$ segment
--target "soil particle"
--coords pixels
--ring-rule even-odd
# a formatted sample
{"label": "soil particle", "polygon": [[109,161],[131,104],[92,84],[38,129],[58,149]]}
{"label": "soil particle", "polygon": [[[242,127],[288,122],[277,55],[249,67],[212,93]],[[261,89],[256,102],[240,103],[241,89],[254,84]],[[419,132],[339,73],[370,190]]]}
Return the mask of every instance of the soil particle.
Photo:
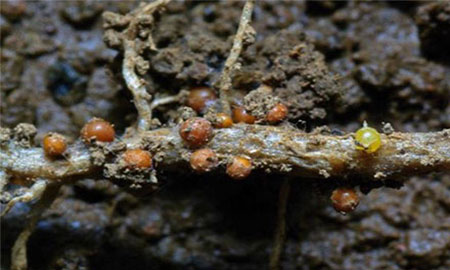
{"label": "soil particle", "polygon": [[[74,138],[78,137],[80,129],[76,126],[72,120],[62,107],[57,104],[52,98],[48,98],[40,103],[38,107],[35,112],[36,116],[36,125],[39,126],[39,133],[37,137],[38,139],[42,137],[44,133],[51,132],[56,132]],[[86,120],[83,124],[87,122]]]}
{"label": "soil particle", "polygon": [[33,113],[33,107],[30,95],[25,90],[17,90],[13,92],[2,100],[1,105],[1,121],[2,125],[9,126],[14,126],[20,123],[27,122],[34,122],[35,115]]}
{"label": "soil particle", "polygon": [[335,60],[330,63],[330,70],[336,73],[340,77],[339,81],[344,89],[341,98],[341,102],[339,102],[339,106],[336,107],[336,112],[342,114],[349,111],[353,111],[370,102],[370,98],[353,76],[356,68],[356,64],[350,59],[346,57],[342,57]]}
{"label": "soil particle", "polygon": [[122,42],[121,38],[117,34],[115,30],[111,29],[106,29],[103,35],[103,40],[108,47],[111,48],[116,49],[120,49],[122,44]]}
{"label": "soil particle", "polygon": [[[105,119],[113,119],[112,114],[118,105],[115,101],[120,88],[114,84],[106,69],[98,68],[92,74],[85,90],[87,95],[83,102],[70,106],[69,110],[70,114],[69,115],[72,121],[79,127],[80,127],[94,117],[97,117]],[[120,122],[114,121],[114,123],[120,124]]]}
{"label": "soil particle", "polygon": [[92,140],[91,142],[90,140],[89,150],[92,161],[96,166],[101,166],[105,164],[111,156],[111,154],[121,150],[125,147],[123,143],[108,143],[96,141]]}
{"label": "soil particle", "polygon": [[11,129],[7,128],[0,127],[0,145],[2,145],[8,143],[11,138]]}
{"label": "soil particle", "polygon": [[156,72],[170,76],[170,75],[174,76],[181,72],[184,66],[182,59],[178,59],[183,56],[182,55],[179,49],[173,48],[168,48],[159,50],[157,56],[153,57],[151,62],[152,64],[152,69]]}
{"label": "soil particle", "polygon": [[0,66],[2,74],[0,80],[1,92],[3,96],[8,92],[19,87],[20,85],[20,81],[24,66],[24,59],[19,55],[12,50],[2,48],[1,52],[1,57],[2,65]]}
{"label": "soil particle", "polygon": [[425,56],[436,61],[450,63],[450,53],[448,49],[450,46],[450,3],[446,1],[438,2],[429,3],[418,8],[415,18],[419,31],[419,35],[421,43],[421,49]]}
{"label": "soil particle", "polygon": [[37,130],[35,126],[31,124],[21,123],[14,128],[13,131],[15,141],[22,147],[26,147],[27,148],[32,146],[34,142],[33,140],[37,133]]}
{"label": "soil particle", "polygon": [[307,13],[314,15],[319,15],[330,14],[332,13],[341,7],[346,5],[346,3],[345,2],[335,1],[326,0],[324,1],[307,1],[306,10]]}
{"label": "soil particle", "polygon": [[79,74],[69,63],[65,62],[58,62],[53,65],[47,70],[47,82],[48,88],[51,92],[53,97],[56,102],[64,106],[74,105],[81,102],[85,98],[86,94],[87,79]]}
{"label": "soil particle", "polygon": [[257,89],[249,92],[244,98],[244,106],[248,113],[256,117],[260,121],[264,121],[266,115],[268,111],[274,107],[275,105],[279,103],[279,98],[275,97],[272,92],[272,88],[264,85]]}
{"label": "soil particle", "polygon": [[340,55],[345,48],[344,37],[343,33],[341,32],[335,24],[328,19],[322,19],[314,20],[309,23],[306,31],[305,32],[317,49],[325,55],[327,59],[332,59]]}
{"label": "soil particle", "polygon": [[[328,107],[340,96],[342,89],[337,82],[335,77],[329,72],[324,60],[323,55],[316,51],[313,46],[307,39],[304,33],[296,31],[279,31],[281,32],[267,38],[254,46],[259,47],[259,53],[262,57],[256,59],[264,59],[266,64],[264,64],[265,74],[260,80],[274,88],[274,93],[290,108],[289,119],[293,121],[303,118],[310,119],[325,117]],[[257,70],[262,68],[254,64],[244,68],[247,69]]]}
{"label": "soil particle", "polygon": [[89,268],[89,262],[87,254],[83,256],[83,251],[81,250],[65,250],[61,255],[60,253],[54,262],[50,264],[50,269],[67,270],[88,270]]}
{"label": "soil particle", "polygon": [[11,30],[11,26],[9,22],[2,16],[0,14],[0,31],[1,35],[0,36],[0,41],[4,41],[2,40],[9,34]]}
{"label": "soil particle", "polygon": [[88,179],[75,183],[73,191],[73,196],[81,200],[92,203],[99,203],[103,201],[103,200],[107,200],[112,199],[120,193],[119,187],[106,180],[92,180]]}
{"label": "soil particle", "polygon": [[[186,120],[197,116],[197,113],[190,107],[185,106],[181,106],[178,110],[178,113],[180,122],[182,122]],[[210,120],[209,118],[208,120]]]}
{"label": "soil particle", "polygon": [[[348,49],[344,57],[333,61],[331,69],[342,76],[342,84],[346,90],[343,96],[343,103],[337,108],[337,112],[342,113],[346,117],[357,109],[365,108],[359,115],[361,121],[369,115],[380,115],[380,111],[390,112],[375,120],[379,122],[385,121],[398,122],[428,122],[426,126],[418,124],[408,124],[407,130],[417,130],[424,131],[446,127],[430,119],[442,118],[442,110],[447,107],[449,98],[448,94],[449,84],[447,79],[449,72],[448,67],[427,61],[420,54],[420,45],[419,34],[413,20],[406,14],[394,9],[376,5],[356,5],[350,4],[347,8],[336,11],[333,15],[334,22],[339,24],[341,29],[346,29],[343,33]],[[363,104],[372,104],[368,106]]]}
{"label": "soil particle", "polygon": [[97,149],[93,150],[90,149],[92,161],[94,165],[99,166],[103,165],[105,162],[106,157],[103,151],[98,151]]}
{"label": "soil particle", "polygon": [[25,0],[4,0],[6,1],[1,1],[0,8],[0,13],[7,18],[12,21],[16,21],[20,19],[23,15],[25,15],[27,8],[27,4]]}
{"label": "soil particle", "polygon": [[44,54],[48,54],[56,49],[56,45],[55,45],[53,40],[33,30],[29,29],[25,29],[20,32],[15,32],[7,37],[4,42],[6,48],[14,48],[18,52],[23,55],[34,57],[40,56]]}
{"label": "soil particle", "polygon": [[384,134],[385,133],[387,135],[389,135],[393,133],[394,133],[394,129],[390,123],[384,123],[382,129]]}
{"label": "soil particle", "polygon": [[85,27],[91,24],[97,19],[99,14],[103,11],[104,7],[104,3],[96,1],[89,0],[87,1],[74,1],[71,5],[67,5],[60,10],[60,14],[65,20],[71,24],[76,27]]}
{"label": "soil particle", "polygon": [[[341,89],[335,78],[327,69],[323,55],[316,51],[310,41],[302,31],[296,30],[285,30],[258,40],[242,53],[242,68],[233,73],[233,87],[239,90],[250,90],[262,83],[266,83],[274,88],[274,93],[289,106],[292,112],[289,116],[290,120],[297,121],[301,118],[323,119],[327,114],[327,110],[332,106],[329,101],[334,101],[338,99]],[[186,27],[185,18],[174,15],[168,15],[161,18],[153,34],[156,44],[160,47],[158,51],[148,54],[144,53],[142,57],[150,63],[150,71],[149,85],[152,92],[160,88],[165,89],[179,89],[183,86],[201,83],[208,85],[214,85],[218,80],[218,76],[231,46],[231,38],[225,40],[209,31],[216,32],[221,18],[214,19],[212,23],[200,24],[196,28]],[[294,100],[290,98],[295,95],[300,97]],[[193,12],[199,12],[204,9],[194,9]],[[234,15],[234,9],[227,16]]]}
{"label": "soil particle", "polygon": [[400,241],[393,245],[393,249],[397,252],[394,256],[398,264],[405,268],[428,269],[431,267],[434,269],[442,269],[439,267],[449,267],[448,263],[442,259],[443,255],[442,250],[448,248],[450,240],[450,234],[446,231],[438,231],[423,229],[418,230],[410,230]]}

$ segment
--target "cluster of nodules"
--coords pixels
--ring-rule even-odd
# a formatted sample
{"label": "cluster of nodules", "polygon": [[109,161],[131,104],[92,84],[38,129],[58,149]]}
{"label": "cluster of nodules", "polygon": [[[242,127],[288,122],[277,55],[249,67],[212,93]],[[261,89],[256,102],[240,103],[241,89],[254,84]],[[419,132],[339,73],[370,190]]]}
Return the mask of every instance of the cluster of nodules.
{"label": "cluster of nodules", "polygon": [[[219,160],[215,152],[211,148],[203,147],[211,140],[213,133],[213,126],[208,120],[199,117],[195,117],[189,119],[182,123],[179,129],[179,135],[187,146],[191,148],[199,148],[190,155],[190,165],[193,170],[200,173],[204,173],[209,172],[215,169],[219,166]],[[332,192],[331,199],[334,209],[344,215],[354,210],[359,203],[359,197],[353,188],[337,188]],[[242,156],[234,156],[227,162],[226,171],[227,175],[234,179],[240,180],[249,176],[252,170],[252,162],[250,158]],[[364,138],[369,136],[364,136],[365,132],[361,132]],[[373,148],[367,148],[371,150]]]}
{"label": "cluster of nodules", "polygon": [[[204,147],[212,138],[214,128],[229,128],[236,123],[242,123],[253,124],[257,120],[254,116],[250,114],[242,106],[237,106],[233,108],[231,116],[222,112],[214,113],[212,122],[203,117],[193,117],[188,119],[181,124],[179,130],[179,134],[189,149],[196,149],[191,155],[190,162],[192,169],[197,172],[202,173],[211,171],[219,165],[219,160],[214,151]],[[115,139],[115,131],[113,126],[108,122],[99,118],[93,118],[81,129],[81,138],[86,145],[101,145],[105,143],[112,143]],[[207,87],[194,87],[190,92],[187,101],[187,105],[200,114],[204,114],[212,104],[217,104],[217,98],[213,90]],[[151,153],[143,149],[128,149],[122,155],[122,160],[127,168],[142,170],[148,169],[152,167],[152,157]],[[67,149],[67,141],[62,135],[55,133],[48,133],[43,140],[43,147],[45,154],[49,157],[56,159],[64,156]],[[242,156],[235,156],[228,161],[226,172],[232,179],[244,179],[251,173],[252,167],[252,162],[250,158]],[[267,112],[265,121],[272,124],[281,123],[286,117],[288,111],[286,106],[279,103]]]}
{"label": "cluster of nodules", "polygon": [[[219,166],[219,160],[215,152],[211,149],[204,146],[213,138],[213,128],[229,128],[235,123],[255,124],[256,117],[247,112],[243,106],[234,106],[231,116],[222,112],[217,113],[212,117],[213,123],[204,118],[198,117],[192,117],[183,122],[179,128],[179,135],[190,149],[197,149],[190,155],[190,164],[192,169],[199,173],[205,173],[211,171]],[[207,87],[194,87],[190,92],[187,101],[187,105],[200,114],[204,113],[212,106],[216,104],[217,98],[213,90]],[[226,173],[233,179],[243,179],[250,175],[252,168],[252,162],[249,157],[241,156],[234,156],[227,161]],[[265,120],[269,123],[274,124],[281,122],[286,118],[288,111],[287,107],[283,103],[279,103],[267,112]]]}
{"label": "cluster of nodules", "polygon": [[[81,138],[83,142],[89,145],[95,143],[112,143],[115,139],[115,131],[113,125],[109,123],[109,122],[99,118],[94,118],[85,124],[81,131]],[[152,155],[148,151],[141,149],[128,149],[122,153],[122,159],[124,162],[126,167],[130,169],[137,169],[142,170],[152,168]],[[67,148],[67,141],[62,135],[55,133],[48,133],[43,139],[43,148],[46,155],[52,158],[58,158],[63,156]]]}
{"label": "cluster of nodules", "polygon": [[[192,149],[197,149],[190,155],[190,165],[193,170],[199,173],[205,173],[211,171],[219,166],[219,160],[216,154],[212,149],[204,147],[213,137],[213,126],[210,121],[209,121],[204,118],[195,117],[188,119],[181,124],[179,128],[179,135],[187,146]],[[252,163],[250,158],[242,156],[235,156],[228,162],[226,172],[232,179],[243,179],[249,176],[252,170]],[[223,128],[230,127],[232,123],[229,117],[224,117],[224,121],[231,123],[219,125]]]}
{"label": "cluster of nodules", "polygon": [[[219,159],[215,151],[206,146],[213,137],[214,128],[229,128],[236,123],[254,124],[256,119],[242,107],[234,107],[232,116],[219,112],[212,123],[204,117],[193,117],[186,120],[179,126],[179,134],[186,146],[193,151],[190,156],[190,165],[193,170],[199,173],[207,173],[219,167]],[[102,119],[94,118],[81,129],[81,138],[86,144],[114,142],[115,138],[115,131],[113,126],[108,122]],[[381,146],[380,134],[374,129],[366,125],[355,133],[355,144],[357,149],[370,154],[376,152]],[[152,165],[152,154],[144,149],[128,149],[122,153],[122,160],[127,168],[141,170],[151,169]],[[190,107],[199,113],[205,113],[207,108],[216,102],[216,96],[210,88],[204,87],[198,87],[191,90],[187,102]],[[243,179],[249,176],[252,170],[252,159],[246,156],[234,156],[226,159],[226,172],[232,179]],[[334,191],[331,198],[335,209],[343,214],[351,211],[360,203],[358,197],[352,189],[341,188]],[[55,133],[48,133],[43,140],[43,147],[47,156],[55,158],[62,157],[67,147],[66,139],[62,135]],[[279,103],[266,113],[266,122],[275,124],[283,121],[287,115],[287,109],[285,105]]]}
{"label": "cluster of nodules", "polygon": [[[363,127],[357,130],[354,136],[355,148],[363,153],[367,155],[371,155],[375,153],[379,150],[382,145],[381,137],[378,131],[364,123]],[[344,215],[355,210],[359,203],[359,196],[353,188],[343,187],[334,190],[332,193],[330,198],[333,206],[336,211]]]}
{"label": "cluster of nodules", "polygon": [[[219,112],[214,118],[218,120],[214,124],[215,127],[222,128],[230,127],[233,123],[240,123],[253,124],[258,120],[258,122],[266,122],[273,125],[281,122],[286,119],[288,113],[288,109],[286,105],[282,103],[277,103],[266,112],[264,119],[258,119],[246,110],[241,104],[233,104],[232,115],[228,115]],[[217,103],[217,97],[214,91],[208,87],[205,86],[201,87],[195,87],[190,90],[187,101],[187,105],[200,114],[207,113],[208,109]]]}
{"label": "cluster of nodules", "polygon": [[[381,137],[378,131],[364,123],[363,127],[357,130],[354,136],[355,148],[359,151],[368,155],[372,155],[378,151],[382,145]],[[333,206],[336,211],[344,215],[355,210],[359,203],[359,196],[353,188],[343,187],[334,190],[332,193],[330,198]]]}

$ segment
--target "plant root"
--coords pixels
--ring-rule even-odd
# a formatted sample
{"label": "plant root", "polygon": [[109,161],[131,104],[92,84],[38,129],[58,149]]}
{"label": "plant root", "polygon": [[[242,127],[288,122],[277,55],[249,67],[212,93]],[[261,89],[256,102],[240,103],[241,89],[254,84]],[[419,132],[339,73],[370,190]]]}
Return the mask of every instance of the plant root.
{"label": "plant root", "polygon": [[32,200],[41,198],[48,185],[48,181],[43,179],[38,179],[31,187],[26,190],[24,194],[17,197],[11,199],[7,204],[5,208],[1,214],[0,217],[2,217],[8,213],[16,203],[20,202],[24,202],[24,203],[32,201]]}
{"label": "plant root", "polygon": [[[218,157],[220,164],[225,164],[230,157],[244,155],[251,159],[255,169],[287,175],[297,179],[314,178],[324,179],[328,178],[345,179],[350,177],[357,182],[396,180],[403,182],[406,177],[431,172],[450,172],[450,130],[427,133],[405,133],[395,132],[389,135],[381,134],[382,146],[377,152],[369,154],[357,149],[352,133],[341,136],[328,134],[306,133],[287,126],[274,126],[235,124],[230,128],[214,130],[214,137],[206,146],[214,151]],[[12,142],[8,147],[0,147],[0,169],[6,172],[11,177],[21,177],[25,179],[43,178],[65,182],[82,178],[103,178],[102,168],[94,165],[88,148],[82,144],[76,144],[67,150],[72,153],[69,161],[53,161],[46,159],[42,148],[24,148]],[[186,147],[179,135],[178,126],[170,128],[162,128],[133,134],[129,137],[123,136],[121,140],[129,149],[141,147],[151,149],[152,154],[159,157],[155,162],[155,167],[165,171],[178,170],[189,167],[185,155],[191,150]],[[224,173],[223,168],[219,166],[214,172]]]}
{"label": "plant root", "polygon": [[255,1],[253,0],[247,0],[244,6],[236,36],[234,37],[233,44],[228,57],[226,60],[223,70],[220,77],[219,84],[219,95],[221,104],[222,112],[231,115],[230,100],[230,94],[232,86],[231,77],[231,73],[236,69],[240,69],[240,64],[236,63],[242,50],[243,46],[254,42],[254,38],[255,32],[251,26],[249,25],[251,21],[251,17]]}
{"label": "plant root", "polygon": [[28,268],[27,253],[27,243],[30,236],[34,230],[43,212],[48,209],[57,196],[61,185],[60,183],[52,183],[47,185],[46,185],[42,191],[40,200],[32,207],[30,215],[31,215],[31,219],[24,229],[20,234],[16,240],[12,248],[11,261],[11,270],[25,270]]}
{"label": "plant root", "polygon": [[[156,50],[151,33],[154,21],[153,14],[160,9],[168,4],[172,0],[157,0],[153,2],[141,5],[130,13],[124,16],[110,12],[105,12],[103,16],[105,20],[104,27],[107,30],[105,34],[105,41],[111,48],[121,49],[124,53],[124,57],[122,65],[122,75],[128,88],[132,93],[135,106],[138,112],[137,130],[141,131],[150,130],[152,121],[152,110],[150,103],[152,97],[147,91],[145,85],[145,81],[135,73],[145,74],[149,67],[149,63],[140,56],[144,49]],[[126,29],[122,30],[123,26]]]}
{"label": "plant root", "polygon": [[290,183],[289,179],[285,178],[282,183],[280,188],[278,206],[277,220],[275,232],[274,237],[274,243],[272,251],[270,258],[269,267],[272,270],[280,270],[280,262],[282,254],[284,247],[286,236],[286,218],[287,206],[289,198],[290,192]]}
{"label": "plant root", "polygon": [[150,105],[151,110],[153,110],[158,107],[161,106],[169,104],[178,102],[181,103],[186,99],[189,93],[188,91],[184,90],[182,90],[176,95],[158,98],[155,98]]}

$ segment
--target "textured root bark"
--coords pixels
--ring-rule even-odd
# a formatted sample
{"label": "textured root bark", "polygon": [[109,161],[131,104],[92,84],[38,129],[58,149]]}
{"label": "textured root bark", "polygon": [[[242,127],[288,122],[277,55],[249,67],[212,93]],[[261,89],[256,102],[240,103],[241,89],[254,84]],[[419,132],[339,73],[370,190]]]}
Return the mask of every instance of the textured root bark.
{"label": "textured root bark", "polygon": [[[373,179],[377,180],[392,179],[401,180],[407,176],[431,172],[450,172],[450,130],[428,133],[393,133],[389,135],[382,134],[382,146],[377,152],[370,154],[357,150],[352,134],[341,136],[326,135],[311,133],[304,133],[292,128],[270,126],[235,124],[232,128],[216,129],[214,137],[207,146],[215,151],[221,163],[225,164],[230,157],[240,155],[250,157],[255,168],[269,172],[280,173],[294,177],[326,178],[333,177],[342,178],[353,176],[363,179]],[[69,149],[69,158],[65,160],[48,160],[40,148],[23,148],[13,142],[0,148],[0,170],[13,177],[43,178],[63,181],[87,177],[97,178],[101,176],[101,167],[94,166],[91,160],[91,154],[83,144],[77,143]],[[156,162],[156,170],[187,169],[191,150],[185,146],[178,133],[178,126],[137,133],[133,136],[121,138],[130,149],[139,146],[149,149],[160,157]],[[224,172],[224,168],[220,167],[215,171]]]}

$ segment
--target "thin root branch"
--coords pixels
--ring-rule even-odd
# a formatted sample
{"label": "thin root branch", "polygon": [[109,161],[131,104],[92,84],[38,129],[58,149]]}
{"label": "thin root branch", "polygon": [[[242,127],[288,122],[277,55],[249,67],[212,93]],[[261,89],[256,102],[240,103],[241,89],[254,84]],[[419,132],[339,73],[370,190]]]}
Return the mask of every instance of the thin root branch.
{"label": "thin root branch", "polygon": [[157,9],[161,7],[162,6],[166,6],[169,2],[170,4],[171,0],[158,0],[147,4],[141,9],[141,13],[145,14],[152,13]]}
{"label": "thin root branch", "polygon": [[230,92],[232,87],[231,76],[232,71],[239,68],[239,65],[236,63],[244,45],[245,41],[248,41],[247,35],[250,33],[254,34],[253,30],[249,24],[251,21],[251,17],[255,1],[253,0],[247,0],[244,6],[241,16],[240,22],[237,33],[234,39],[232,48],[228,57],[226,60],[220,79],[219,84],[219,93],[222,110],[224,113],[231,114],[231,110],[229,102],[230,98]]}
{"label": "thin root branch", "polygon": [[2,217],[9,212],[14,205],[19,202],[29,202],[35,199],[41,198],[42,195],[46,189],[47,185],[48,185],[48,181],[43,179],[39,179],[22,195],[14,198],[9,201],[0,216],[1,217]]}
{"label": "thin root branch", "polygon": [[287,207],[290,191],[290,184],[289,180],[285,177],[281,186],[279,194],[278,208],[277,215],[277,221],[276,228],[274,236],[274,243],[270,258],[269,266],[271,270],[280,270],[280,262],[283,249],[286,237],[286,217]]}
{"label": "thin root branch", "polygon": [[[31,213],[31,218],[29,222],[24,229],[20,234],[16,240],[12,248],[11,261],[11,270],[25,270],[28,268],[27,255],[27,242],[42,214],[46,209],[48,209],[57,196],[60,188],[61,184],[57,183],[51,183],[53,184],[46,185],[41,192],[41,198],[32,208]],[[41,180],[46,182],[46,180]]]}
{"label": "thin root branch", "polygon": [[186,91],[182,90],[184,91],[180,91],[177,95],[164,97],[160,98],[155,98],[152,102],[150,106],[151,110],[153,110],[158,107],[172,103],[178,102],[182,102],[187,96],[189,93],[190,92]]}
{"label": "thin root branch", "polygon": [[[138,112],[138,122],[137,127],[139,131],[150,130],[152,121],[152,111],[150,107],[151,96],[147,91],[144,80],[137,75],[136,72],[142,75],[148,70],[149,64],[140,54],[147,48],[151,50],[156,50],[151,33],[154,22],[153,13],[165,6],[171,1],[169,0],[158,0],[150,3],[142,4],[132,12],[125,16],[109,12],[105,12],[105,28],[108,29],[108,33],[114,42],[108,44],[113,47],[118,47],[122,49],[124,53],[124,57],[122,67],[122,74],[128,89],[132,92],[134,103]],[[125,30],[117,30],[124,25],[126,25]]]}
{"label": "thin root branch", "polygon": [[138,77],[135,71],[136,65],[136,60],[138,56],[135,50],[133,41],[124,40],[124,58],[122,68],[122,74],[128,88],[132,92],[134,100],[134,103],[138,112],[138,130],[143,131],[148,130],[151,124],[152,114],[150,106],[151,95],[147,93],[144,81]]}

